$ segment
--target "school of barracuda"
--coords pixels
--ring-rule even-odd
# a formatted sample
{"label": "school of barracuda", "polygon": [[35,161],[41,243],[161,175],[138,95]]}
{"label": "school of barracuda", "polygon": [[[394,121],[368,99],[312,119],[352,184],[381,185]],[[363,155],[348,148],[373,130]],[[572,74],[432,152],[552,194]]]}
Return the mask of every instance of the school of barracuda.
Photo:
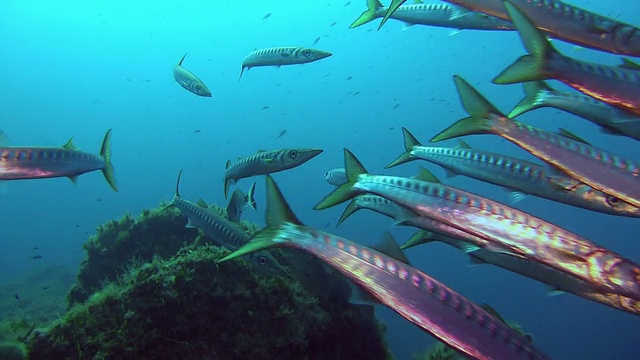
{"label": "school of barracuda", "polygon": [[[226,218],[211,210],[203,201],[192,202],[180,197],[177,184],[170,206],[178,207],[189,220],[187,227],[196,227],[231,251],[220,263],[242,256],[268,276],[284,276],[288,272],[267,250],[286,246],[308,252],[346,276],[360,290],[467,357],[478,359],[548,359],[542,350],[490,312],[407,262],[402,250],[437,240],[467,253],[474,263],[488,263],[549,285],[555,291],[567,292],[630,314],[640,315],[640,264],[559,226],[489,198],[447,185],[425,169],[412,178],[370,174],[353,153],[344,148],[344,167],[328,170],[323,177],[336,188],[314,207],[319,211],[350,200],[338,224],[360,209],[369,209],[394,219],[396,225],[416,227],[418,232],[401,247],[388,234],[375,249],[303,224],[293,212],[270,174],[299,167],[322,153],[322,148],[293,148],[261,151],[226,162],[223,190],[226,199],[231,186],[241,179],[266,174],[266,227],[250,238],[236,225],[245,207],[256,209],[255,182],[246,193],[236,188],[229,201]],[[613,216],[640,217],[640,163],[592,145],[566,131],[555,133],[520,123],[514,117],[541,107],[554,107],[585,118],[609,133],[640,139],[640,66],[627,58],[617,67],[583,62],[556,51],[549,38],[565,41],[579,46],[627,56],[640,57],[640,29],[556,0],[447,0],[441,3],[404,5],[405,0],[394,0],[386,7],[377,0],[366,0],[367,9],[349,26],[355,29],[381,17],[380,27],[391,18],[405,23],[461,29],[518,31],[526,53],[492,80],[497,84],[523,83],[525,97],[506,116],[461,76],[452,74],[463,107],[469,115],[433,136],[431,143],[473,134],[495,134],[511,142],[543,161],[544,165],[468,146],[462,139],[455,148],[421,144],[408,129],[403,128],[404,152],[386,168],[421,160],[442,166],[449,176],[463,175],[507,188],[514,204],[527,194]],[[70,139],[63,147],[24,147],[0,143],[0,180],[12,180],[67,177],[74,181],[83,173],[101,169],[109,185],[117,192],[108,130],[98,156],[78,150]],[[251,68],[312,63],[332,56],[328,51],[301,47],[285,46],[254,50],[242,60],[239,80]],[[193,73],[182,66],[186,53],[173,69],[173,77],[180,86],[197,96],[212,97],[209,88]],[[558,92],[545,83],[547,79],[559,80],[579,92]]]}

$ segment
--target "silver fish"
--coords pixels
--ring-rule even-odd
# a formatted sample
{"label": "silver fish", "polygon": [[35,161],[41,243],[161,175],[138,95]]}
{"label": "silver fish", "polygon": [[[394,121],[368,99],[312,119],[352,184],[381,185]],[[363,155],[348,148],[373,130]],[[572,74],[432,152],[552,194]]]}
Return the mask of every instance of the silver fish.
{"label": "silver fish", "polygon": [[324,174],[324,177],[326,181],[330,184],[335,186],[339,186],[347,182],[347,180],[346,173],[344,168],[337,168],[330,170]]}
{"label": "silver fish", "polygon": [[228,205],[226,209],[227,213],[227,218],[234,223],[238,223],[240,220],[241,214],[246,207],[248,206],[255,210],[256,210],[256,202],[254,196],[255,189],[256,183],[254,182],[251,186],[246,195],[239,189],[235,189],[230,198]]}
{"label": "silver fish", "polygon": [[183,67],[182,64],[187,54],[185,54],[181,59],[178,64],[175,65],[173,69],[173,76],[176,81],[185,89],[196,95],[206,97],[211,97],[211,93],[208,88],[203,81],[199,79],[196,75],[191,72]]}
{"label": "silver fish", "polygon": [[302,47],[274,47],[272,48],[259,49],[252,52],[243,59],[241,72],[238,80],[239,82],[245,70],[253,67],[268,66],[278,66],[311,63],[328,57],[333,54],[325,51]]}
{"label": "silver fish", "polygon": [[227,161],[224,183],[224,191],[225,199],[227,198],[228,190],[230,185],[235,183],[239,179],[246,178],[258,175],[263,175],[281,171],[293,168],[303,164],[321,153],[324,150],[313,148],[302,148],[298,149],[285,149],[270,151],[260,151],[255,154],[245,158],[241,158],[234,162]]}

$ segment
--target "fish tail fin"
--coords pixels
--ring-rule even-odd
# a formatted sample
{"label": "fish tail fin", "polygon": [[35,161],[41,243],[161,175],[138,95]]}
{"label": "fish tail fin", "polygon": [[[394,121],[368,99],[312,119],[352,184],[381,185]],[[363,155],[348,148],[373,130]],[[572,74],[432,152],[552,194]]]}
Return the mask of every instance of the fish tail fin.
{"label": "fish tail fin", "polygon": [[270,175],[266,175],[267,205],[265,217],[266,223],[268,227],[277,228],[283,223],[285,222],[302,225],[301,221],[296,217],[283,195],[278,186]]}
{"label": "fish tail fin", "polygon": [[180,197],[179,188],[179,186],[183,170],[182,168],[179,172],[176,183],[175,194],[176,197]]}
{"label": "fish tail fin", "polygon": [[115,179],[115,171],[113,165],[111,161],[112,156],[111,147],[111,133],[112,129],[109,129],[106,133],[101,146],[100,155],[103,159],[105,164],[101,170],[106,180],[112,189],[117,192],[118,191],[117,186]]}
{"label": "fish tail fin", "polygon": [[357,196],[359,192],[353,188],[359,176],[368,173],[360,162],[349,150],[345,148],[344,153],[345,169],[347,177],[347,182],[337,187],[334,191],[329,194],[314,207],[315,210],[320,210],[328,208],[344,202]]}
{"label": "fish tail fin", "polygon": [[400,246],[400,249],[403,250],[419,245],[429,243],[437,240],[434,237],[434,233],[429,231],[423,230],[419,230],[412,235],[404,244]]}
{"label": "fish tail fin", "polygon": [[547,61],[551,56],[559,54],[544,35],[524,13],[509,1],[505,1],[504,3],[507,10],[520,35],[523,44],[529,54],[521,57],[499,74],[492,82],[498,84],[507,84],[518,83],[527,81],[542,80],[550,78],[547,68],[546,70]]}
{"label": "fish tail fin", "polygon": [[238,79],[238,83],[239,83],[244,72],[247,67],[243,66],[241,69],[241,71]]}
{"label": "fish tail fin", "polygon": [[348,205],[343,212],[336,225],[337,226],[338,226],[354,213],[359,210],[360,210],[360,208],[356,203],[355,199],[353,199]]}
{"label": "fish tail fin", "polygon": [[179,66],[181,66],[188,53],[185,53],[181,59],[178,63]]}
{"label": "fish tail fin", "polygon": [[492,104],[474,88],[462,78],[456,75],[454,79],[462,104],[465,109],[471,116],[458,121],[432,138],[430,141],[435,142],[472,134],[493,133],[493,120],[486,118],[492,115],[504,118],[504,115]]}
{"label": "fish tail fin", "polygon": [[[232,183],[232,179],[229,179],[225,178],[224,181],[224,196],[226,200],[228,196],[228,191],[230,186]],[[226,170],[228,170],[231,165],[231,161],[229,160],[227,160],[225,167]]]}
{"label": "fish tail fin", "polygon": [[348,27],[351,29],[355,28],[370,22],[376,19],[376,13],[379,9],[383,7],[379,0],[367,0],[367,9]]}
{"label": "fish tail fin", "polygon": [[380,30],[382,26],[386,23],[393,14],[406,0],[392,0],[378,28],[378,30]]}
{"label": "fish tail fin", "polygon": [[506,117],[514,118],[527,112],[545,106],[542,98],[545,91],[552,91],[552,89],[547,85],[545,81],[539,80],[541,81],[532,81],[523,83],[523,88],[525,96],[511,111]]}
{"label": "fish tail fin", "polygon": [[249,207],[250,207],[254,210],[257,210],[257,206],[256,201],[254,196],[255,192],[256,183],[254,182],[249,189],[246,195],[246,201]]}
{"label": "fish tail fin", "polygon": [[416,159],[410,154],[414,146],[420,146],[422,145],[413,134],[409,132],[406,128],[402,128],[404,139],[404,146],[406,151],[399,156],[393,161],[385,167],[387,169],[404,163],[409,162]]}

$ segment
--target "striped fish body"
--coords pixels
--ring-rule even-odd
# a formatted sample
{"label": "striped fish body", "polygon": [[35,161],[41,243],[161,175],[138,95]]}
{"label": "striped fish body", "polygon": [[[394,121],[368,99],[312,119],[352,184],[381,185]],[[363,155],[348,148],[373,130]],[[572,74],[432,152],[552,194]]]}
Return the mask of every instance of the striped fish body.
{"label": "striped fish body", "polygon": [[520,334],[453,290],[422,272],[408,265],[377,251],[342,238],[299,225],[286,223],[272,233],[274,243],[303,250],[312,254],[343,274],[403,317],[452,347],[474,359],[546,359],[545,355],[534,347]]}
{"label": "striped fish body", "polygon": [[[608,214],[635,217],[640,217],[640,208],[612,199],[610,195],[594,189],[557,172],[536,164],[527,161],[477,149],[422,146],[413,146],[410,155],[441,166],[453,173],[459,174],[507,188],[521,191],[525,193],[574,206]],[[567,191],[566,187],[572,187],[573,191]]]}
{"label": "striped fish body", "polygon": [[252,52],[243,59],[242,64],[241,77],[245,69],[249,69],[253,67],[268,66],[277,66],[302,64],[314,62],[328,57],[332,55],[331,53],[325,51],[301,47],[275,47],[271,48],[259,49]]}
{"label": "striped fish body", "polygon": [[77,150],[67,149],[63,147],[0,147],[0,180],[8,180],[29,179],[63,177],[68,177],[72,178],[85,173],[105,168],[105,160],[100,156]]}
{"label": "striped fish body", "polygon": [[[470,11],[462,7],[440,3],[432,3],[428,4],[422,4],[402,5],[389,17],[409,24],[416,24],[451,28],[458,29],[493,30],[513,30],[516,28],[508,21],[485,15],[481,13]],[[384,7],[376,10],[376,18],[382,18],[388,10]]]}
{"label": "striped fish body", "polygon": [[240,179],[260,175],[273,173],[293,168],[303,164],[321,153],[322,149],[316,149],[311,148],[307,149],[286,149],[270,151],[261,151],[251,156],[239,159],[235,162],[227,162],[225,177],[225,199],[227,196],[229,185],[234,183]]}
{"label": "striped fish body", "polygon": [[526,213],[497,202],[443,184],[397,177],[360,174],[352,189],[358,193],[371,193],[384,197],[410,209],[417,214],[443,223],[486,240],[501,249],[506,248],[512,253],[555,269],[590,284],[603,293],[613,293],[640,300],[640,267],[619,255],[566,230]]}
{"label": "striped fish body", "polygon": [[[200,229],[207,236],[219,244],[233,251],[246,244],[251,239],[249,235],[235,224],[220,215],[216,212],[208,208],[186,200],[177,195],[171,200],[171,205],[176,206],[189,220],[187,227]],[[284,268],[272,255],[265,251],[261,251],[247,255],[247,260],[253,264],[257,270],[283,274],[287,274]]]}
{"label": "striped fish body", "polygon": [[526,96],[508,115],[509,118],[514,118],[531,110],[544,107],[551,107],[562,110],[583,118],[615,134],[625,135],[640,141],[640,117],[632,113],[614,107],[606,103],[580,93],[566,92],[554,90],[541,81],[533,81],[524,84]]}
{"label": "striped fish body", "polygon": [[194,94],[205,97],[211,97],[211,93],[206,85],[194,74],[182,66],[182,63],[187,54],[185,54],[178,64],[175,65],[173,69],[173,76],[175,80],[179,84],[185,89]]}
{"label": "striped fish body", "polygon": [[[552,37],[585,47],[623,55],[640,56],[640,32],[638,28],[582,9],[557,0],[510,0],[510,2],[519,8],[530,17],[537,27]],[[471,10],[481,12],[506,20],[511,20],[502,0],[444,0],[447,2],[462,6]]]}

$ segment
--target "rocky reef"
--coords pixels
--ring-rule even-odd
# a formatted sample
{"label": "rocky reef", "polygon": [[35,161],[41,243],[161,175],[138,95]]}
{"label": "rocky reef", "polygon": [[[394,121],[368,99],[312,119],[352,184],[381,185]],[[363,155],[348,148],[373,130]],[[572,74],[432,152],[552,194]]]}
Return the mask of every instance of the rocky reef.
{"label": "rocky reef", "polygon": [[[118,358],[157,359],[391,359],[384,337],[385,327],[375,319],[372,307],[351,305],[346,301],[350,290],[345,279],[314,258],[300,252],[275,251],[271,253],[290,271],[287,277],[259,272],[249,263],[242,259],[216,264],[215,260],[228,252],[194,230],[184,228],[186,220],[178,211],[161,205],[158,209],[146,211],[136,219],[128,215],[119,221],[113,221],[101,226],[85,246],[89,257],[82,265],[75,284],[68,297],[69,306],[66,312],[49,327],[34,330],[27,341],[30,359],[114,359]],[[241,226],[249,233],[255,231],[255,225],[245,223]]]}

